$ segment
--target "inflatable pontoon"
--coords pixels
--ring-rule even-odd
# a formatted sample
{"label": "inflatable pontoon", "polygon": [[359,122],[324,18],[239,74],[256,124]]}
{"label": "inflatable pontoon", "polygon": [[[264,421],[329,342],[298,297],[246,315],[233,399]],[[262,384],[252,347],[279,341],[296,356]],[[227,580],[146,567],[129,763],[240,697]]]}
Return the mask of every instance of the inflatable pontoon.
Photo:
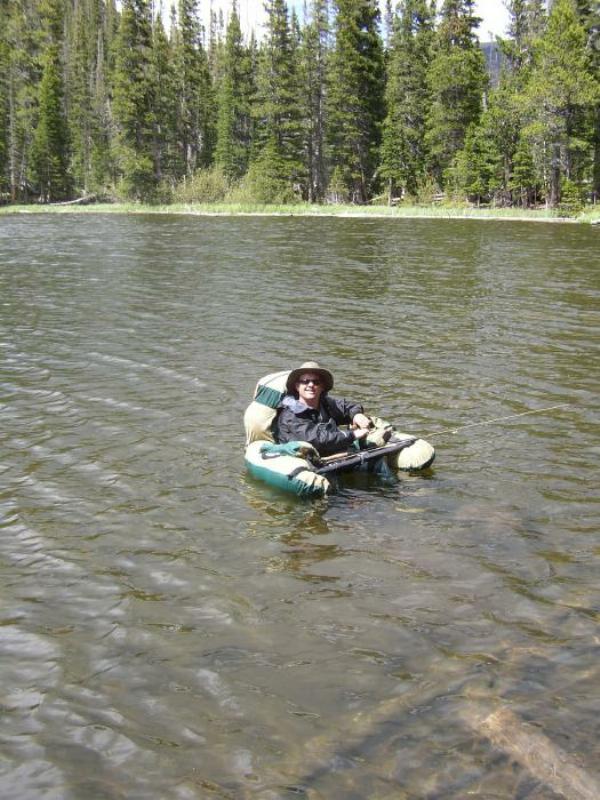
{"label": "inflatable pontoon", "polygon": [[272,427],[279,406],[285,394],[289,370],[268,374],[257,383],[253,399],[243,416],[246,435],[245,463],[252,476],[270,485],[303,497],[318,497],[330,493],[333,488],[332,478],[337,474],[355,469],[368,470],[383,459],[392,470],[420,470],[431,465],[435,457],[434,448],[426,441],[397,431],[383,420],[372,418],[374,430],[386,431],[380,445],[365,449],[352,448],[346,452],[323,458],[318,453],[311,445],[305,442],[288,442],[280,445],[274,441]]}

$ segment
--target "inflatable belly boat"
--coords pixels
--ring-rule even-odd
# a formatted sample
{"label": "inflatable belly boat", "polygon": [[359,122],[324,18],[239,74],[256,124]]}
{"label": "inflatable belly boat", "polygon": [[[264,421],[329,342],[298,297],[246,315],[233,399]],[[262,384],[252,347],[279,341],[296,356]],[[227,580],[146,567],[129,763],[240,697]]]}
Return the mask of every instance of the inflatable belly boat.
{"label": "inflatable belly boat", "polygon": [[318,497],[330,493],[333,488],[332,479],[334,475],[350,470],[367,469],[383,459],[390,468],[396,470],[415,470],[427,468],[434,461],[435,449],[426,441],[398,432],[382,420],[373,417],[374,430],[385,431],[381,445],[362,450],[357,449],[325,458],[320,458],[316,450],[307,442],[292,442],[277,444],[273,439],[272,425],[285,392],[289,371],[281,371],[261,378],[256,387],[253,400],[245,411],[244,422],[246,434],[245,462],[249,472],[254,477],[270,485],[303,497]]}

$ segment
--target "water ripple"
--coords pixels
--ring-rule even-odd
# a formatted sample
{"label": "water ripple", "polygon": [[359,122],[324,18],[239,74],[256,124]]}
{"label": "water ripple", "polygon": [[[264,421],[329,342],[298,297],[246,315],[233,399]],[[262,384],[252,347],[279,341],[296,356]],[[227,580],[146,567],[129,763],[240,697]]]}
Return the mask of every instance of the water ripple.
{"label": "water ripple", "polygon": [[[478,729],[469,703],[504,708],[560,746],[591,775],[597,768],[597,557],[598,379],[592,361],[600,328],[597,230],[574,226],[438,221],[68,216],[1,219],[0,396],[2,459],[0,466],[1,678],[5,728],[1,742],[0,788],[6,797],[135,798],[400,797],[441,797],[458,800],[473,792],[505,799],[550,793],[513,754],[501,756]],[[336,390],[421,436],[456,429],[432,439],[439,451],[435,469],[386,486],[350,478],[336,498],[306,504],[256,483],[244,473],[242,415],[259,376],[310,358],[325,362],[335,373]],[[569,406],[467,430],[464,426],[562,404]]]}

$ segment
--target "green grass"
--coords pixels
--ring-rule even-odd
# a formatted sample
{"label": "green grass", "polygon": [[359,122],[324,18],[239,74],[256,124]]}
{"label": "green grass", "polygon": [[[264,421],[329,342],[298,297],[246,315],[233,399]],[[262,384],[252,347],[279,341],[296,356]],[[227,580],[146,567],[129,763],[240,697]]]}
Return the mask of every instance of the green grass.
{"label": "green grass", "polygon": [[600,206],[596,206],[596,207],[584,210],[577,218],[577,221],[592,224],[600,224]]}
{"label": "green grass", "polygon": [[[550,221],[568,221],[558,216],[557,212],[544,209],[498,208],[478,208],[458,205],[400,206],[392,207],[381,205],[360,206],[350,205],[315,205],[304,203],[281,205],[206,203],[183,204],[179,203],[150,205],[134,203],[99,203],[88,205],[21,205],[0,207],[0,215],[48,213],[63,214],[67,213],[88,214],[108,213],[125,214],[174,214],[209,215],[325,216],[368,218],[373,217],[406,218],[435,218]],[[586,223],[600,223],[600,206],[583,212],[576,217],[568,220]]]}

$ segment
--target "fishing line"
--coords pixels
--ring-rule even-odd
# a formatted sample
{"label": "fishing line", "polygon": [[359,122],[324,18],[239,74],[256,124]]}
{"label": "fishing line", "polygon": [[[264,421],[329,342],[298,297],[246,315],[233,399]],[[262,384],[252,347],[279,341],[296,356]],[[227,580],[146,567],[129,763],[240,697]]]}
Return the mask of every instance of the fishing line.
{"label": "fishing line", "polygon": [[516,414],[495,418],[480,422],[466,424],[458,427],[438,431],[428,434],[425,438],[429,439],[430,437],[446,434],[453,434],[465,429],[480,426],[484,426],[528,415],[544,413],[553,410],[566,407],[572,405],[569,403],[564,403],[549,407],[527,411]]}
{"label": "fishing line", "polygon": [[[375,448],[361,451],[346,451],[322,458],[320,462],[323,466],[317,472],[323,474],[336,471],[342,462],[350,461],[353,465],[400,450],[415,442],[415,438],[402,441],[393,441]],[[529,415],[538,414],[569,406],[571,403],[563,403],[540,409],[535,409],[519,413],[464,425],[453,428],[436,431],[426,435],[426,439],[436,436],[447,434],[454,434],[462,430],[475,427],[489,425]]]}

